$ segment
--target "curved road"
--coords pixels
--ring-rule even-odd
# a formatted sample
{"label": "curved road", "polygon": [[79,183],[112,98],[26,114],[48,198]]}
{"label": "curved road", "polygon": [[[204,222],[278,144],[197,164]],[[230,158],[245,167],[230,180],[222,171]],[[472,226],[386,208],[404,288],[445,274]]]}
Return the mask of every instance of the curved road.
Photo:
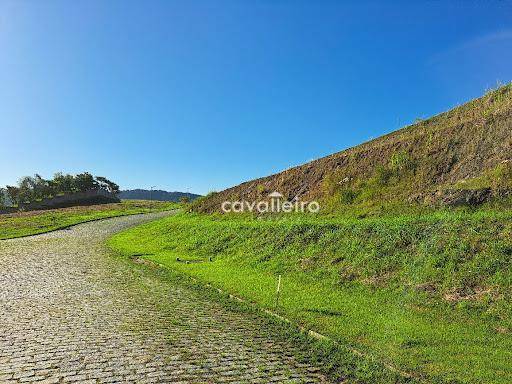
{"label": "curved road", "polygon": [[155,214],[122,217],[78,225],[70,229],[21,239],[0,241],[0,383],[22,382],[137,383],[220,383],[231,382],[248,383],[325,382],[318,369],[295,361],[295,347],[275,340],[264,330],[259,328],[258,320],[250,315],[232,312],[188,289],[172,285],[109,255],[103,241],[117,231],[165,215]]}

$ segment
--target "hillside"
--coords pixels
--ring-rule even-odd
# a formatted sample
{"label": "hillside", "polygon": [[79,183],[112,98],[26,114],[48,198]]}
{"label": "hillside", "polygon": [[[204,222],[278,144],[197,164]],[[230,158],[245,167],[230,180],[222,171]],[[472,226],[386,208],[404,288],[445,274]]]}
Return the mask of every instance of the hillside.
{"label": "hillside", "polygon": [[211,195],[196,204],[195,210],[206,212],[218,211],[222,202],[226,200],[245,200],[254,201],[265,199],[272,191],[278,191],[290,200],[296,197],[302,200],[319,199],[335,210],[344,205],[361,204],[380,204],[384,202],[401,202],[440,205],[477,204],[498,197],[510,196],[512,173],[512,85],[509,84],[454,109],[363,144],[276,174],[247,182]]}
{"label": "hillside", "polygon": [[119,198],[125,200],[131,199],[136,200],[149,200],[164,201],[179,202],[183,197],[187,198],[192,201],[201,196],[196,194],[185,192],[171,192],[160,190],[153,190],[153,191],[141,189],[135,189],[133,190],[125,190],[121,191],[118,195]]}

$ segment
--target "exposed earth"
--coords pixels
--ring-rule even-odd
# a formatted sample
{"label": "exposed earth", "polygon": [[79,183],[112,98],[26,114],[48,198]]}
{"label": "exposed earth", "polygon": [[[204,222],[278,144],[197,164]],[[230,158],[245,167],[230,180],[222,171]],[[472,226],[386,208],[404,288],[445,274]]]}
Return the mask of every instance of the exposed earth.
{"label": "exposed earth", "polygon": [[299,362],[295,357],[299,351],[292,345],[274,338],[268,330],[262,329],[254,315],[230,311],[218,303],[209,301],[194,290],[165,281],[110,254],[104,243],[107,237],[127,227],[160,217],[166,213],[121,217],[78,225],[70,229],[41,235],[0,242],[0,374],[0,383],[23,382],[78,382],[83,383],[110,382],[235,383],[326,382],[318,368]]}

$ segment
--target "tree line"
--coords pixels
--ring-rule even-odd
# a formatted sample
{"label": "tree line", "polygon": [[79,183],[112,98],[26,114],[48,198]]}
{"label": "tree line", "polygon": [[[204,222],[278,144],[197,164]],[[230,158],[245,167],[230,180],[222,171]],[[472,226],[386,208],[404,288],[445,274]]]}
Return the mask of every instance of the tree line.
{"label": "tree line", "polygon": [[103,190],[115,194],[119,193],[119,186],[115,183],[104,177],[100,176],[94,176],[87,172],[81,173],[76,175],[66,174],[59,172],[54,175],[53,179],[48,180],[43,178],[38,174],[22,177],[16,186],[7,185],[4,190],[0,190],[0,205],[2,205],[2,195],[6,195],[13,205],[18,205],[28,203],[40,200],[44,198],[50,198],[61,195],[66,195],[78,192],[83,192],[91,190]]}

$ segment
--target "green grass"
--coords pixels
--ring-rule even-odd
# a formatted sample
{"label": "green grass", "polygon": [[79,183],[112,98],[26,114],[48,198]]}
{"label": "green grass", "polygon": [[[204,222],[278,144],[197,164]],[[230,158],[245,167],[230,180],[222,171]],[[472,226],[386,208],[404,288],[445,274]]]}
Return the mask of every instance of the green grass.
{"label": "green grass", "polygon": [[[228,217],[181,214],[131,229],[112,238],[109,245],[126,255],[140,254],[173,270],[197,278],[245,298],[264,308],[274,308],[277,275],[283,275],[283,288],[278,311],[296,323],[330,336],[344,346],[355,348],[382,362],[434,382],[507,383],[512,382],[512,354],[510,289],[512,284],[512,212],[487,210],[475,212],[440,212],[421,215],[403,215],[360,219],[293,216],[277,218]],[[390,378],[374,379],[369,382],[392,382]],[[341,358],[336,364],[349,373]],[[187,263],[176,261],[177,256],[182,260],[203,261]]]}
{"label": "green grass", "polygon": [[[362,357],[355,354],[346,346],[335,345],[332,341],[314,339],[301,332],[293,325],[261,311],[258,306],[252,303],[235,301],[225,292],[220,292],[215,288],[196,280],[190,279],[188,275],[169,268],[155,268],[146,264],[136,263],[122,254],[114,253],[114,257],[118,258],[120,263],[130,263],[130,271],[138,276],[134,279],[130,280],[143,285],[146,290],[150,287],[146,284],[151,284],[151,290],[155,289],[154,279],[147,279],[148,275],[157,279],[163,284],[157,286],[165,287],[169,284],[196,291],[204,298],[221,304],[229,311],[241,313],[255,321],[259,327],[259,334],[268,336],[270,340],[280,340],[291,343],[297,347],[294,351],[294,357],[297,361],[311,364],[317,367],[322,367],[324,372],[336,382],[345,383],[347,378],[351,378],[350,382],[365,384],[372,383],[391,382],[397,384],[414,384],[418,380],[405,377],[387,368],[381,363],[369,357]],[[155,304],[158,308],[163,309],[173,303],[166,300],[162,300]],[[169,320],[172,327],[179,327],[183,325],[179,318]],[[129,329],[133,330],[134,325],[130,324]],[[164,295],[169,293],[164,289]],[[146,329],[149,324],[145,324]],[[340,360],[343,364],[339,364]]]}
{"label": "green grass", "polygon": [[112,217],[174,209],[180,205],[174,203],[147,201],[128,200],[120,203],[95,205],[91,206],[83,206],[43,211],[35,211],[0,215],[0,239],[14,238],[43,233],[68,227],[72,225],[95,220]]}

